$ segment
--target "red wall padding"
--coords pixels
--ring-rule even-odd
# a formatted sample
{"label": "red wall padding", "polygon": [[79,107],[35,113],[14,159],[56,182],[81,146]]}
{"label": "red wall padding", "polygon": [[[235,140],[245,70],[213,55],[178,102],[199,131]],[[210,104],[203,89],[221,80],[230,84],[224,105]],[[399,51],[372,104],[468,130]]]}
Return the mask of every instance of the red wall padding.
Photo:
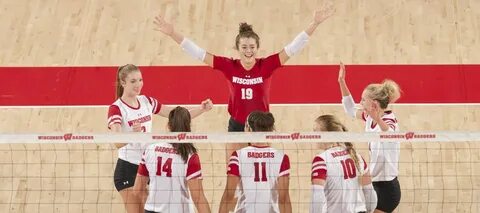
{"label": "red wall padding", "polygon": [[[116,67],[0,67],[2,82],[0,88],[0,105],[108,105],[114,101]],[[363,88],[368,84],[374,82],[380,82],[387,77],[399,83],[404,93],[399,103],[480,103],[480,65],[352,65],[347,67],[347,81],[356,101],[358,101]],[[163,103],[188,104],[197,103],[206,98],[211,98],[216,104],[223,104],[227,103],[228,92],[227,83],[222,74],[205,66],[149,66],[141,68],[144,79],[144,86],[143,93],[155,97]],[[340,94],[337,82],[338,65],[296,65],[286,66],[276,71],[273,77],[271,91],[271,103],[340,103]]]}

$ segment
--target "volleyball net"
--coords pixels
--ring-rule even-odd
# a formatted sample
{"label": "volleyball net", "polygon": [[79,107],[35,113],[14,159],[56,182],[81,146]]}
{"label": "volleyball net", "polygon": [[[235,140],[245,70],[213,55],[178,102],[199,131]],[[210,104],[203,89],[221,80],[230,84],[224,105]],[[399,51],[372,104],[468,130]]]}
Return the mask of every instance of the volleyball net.
{"label": "volleyball net", "polygon": [[117,158],[117,150],[114,143],[194,143],[198,149],[202,167],[204,190],[213,212],[217,211],[225,188],[227,160],[230,154],[227,150],[234,144],[259,143],[270,143],[272,147],[282,150],[290,157],[290,196],[294,212],[308,212],[311,194],[311,167],[314,156],[322,152],[318,144],[333,142],[353,142],[357,151],[369,162],[369,153],[368,142],[400,142],[399,179],[402,191],[402,197],[397,212],[477,212],[480,208],[480,132],[405,132],[383,133],[325,132],[285,132],[249,133],[161,133],[157,134],[133,133],[104,134],[84,133],[57,133],[39,134],[0,134],[0,212],[124,212],[123,202],[113,183],[113,176]]}

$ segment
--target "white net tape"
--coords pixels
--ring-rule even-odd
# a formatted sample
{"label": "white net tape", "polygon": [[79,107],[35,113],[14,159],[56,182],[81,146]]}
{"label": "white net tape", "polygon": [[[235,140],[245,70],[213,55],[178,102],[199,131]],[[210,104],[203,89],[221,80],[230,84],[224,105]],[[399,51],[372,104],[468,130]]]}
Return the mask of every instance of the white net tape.
{"label": "white net tape", "polygon": [[89,133],[64,133],[30,134],[0,134],[0,143],[104,143],[154,143],[158,142],[181,143],[263,143],[261,142],[276,143],[295,142],[299,143],[324,142],[397,142],[405,141],[414,142],[447,142],[470,141],[475,141],[480,139],[480,132],[403,132],[381,133],[364,133],[342,132],[295,132],[289,133],[268,132],[264,133],[167,133],[158,134],[140,133],[97,134]]}

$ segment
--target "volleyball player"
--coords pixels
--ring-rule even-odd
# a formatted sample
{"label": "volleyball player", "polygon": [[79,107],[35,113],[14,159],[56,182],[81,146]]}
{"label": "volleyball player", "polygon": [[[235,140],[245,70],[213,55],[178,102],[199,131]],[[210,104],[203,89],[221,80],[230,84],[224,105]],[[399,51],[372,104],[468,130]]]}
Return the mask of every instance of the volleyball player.
{"label": "volleyball player", "polygon": [[230,116],[228,131],[233,132],[243,132],[246,119],[249,113],[256,110],[265,112],[269,110],[269,94],[271,77],[275,70],[284,64],[293,56],[302,50],[320,23],[324,21],[334,13],[333,6],[323,6],[323,8],[315,12],[312,23],[303,31],[295,37],[293,41],[287,45],[279,52],[264,58],[257,58],[257,54],[260,46],[260,38],[257,33],[253,30],[252,26],[245,23],[240,23],[239,32],[235,39],[235,47],[238,52],[238,59],[229,58],[211,54],[197,45],[192,41],[175,30],[173,25],[165,21],[163,16],[158,15],[155,19],[156,30],[161,32],[170,37],[179,44],[185,52],[213,68],[222,72],[229,84],[230,96],[229,94],[228,110]]}
{"label": "volleyball player", "polygon": [[[399,126],[396,118],[392,110],[388,109],[389,104],[394,102],[400,98],[400,89],[397,83],[391,80],[385,80],[380,84],[369,84],[363,91],[361,101],[362,110],[357,110],[352,96],[347,86],[345,79],[346,72],[344,64],[340,64],[338,80],[342,96],[342,101],[346,114],[354,118],[362,119],[365,123],[365,132],[392,132],[399,131]],[[400,153],[400,146],[399,142],[377,142],[373,141],[369,142],[370,156],[370,172],[372,176],[373,185],[378,197],[378,203],[375,212],[392,212],[399,204],[401,197],[400,185],[397,177],[399,173],[398,168]]]}
{"label": "volleyball player", "polygon": [[[152,115],[157,114],[166,118],[173,107],[163,105],[154,98],[143,95],[141,95],[141,90],[143,86],[143,80],[141,72],[136,65],[128,64],[118,68],[116,84],[116,90],[117,100],[109,107],[108,114],[108,127],[113,132],[151,132],[152,126]],[[145,146],[139,143],[129,143],[127,144],[115,144],[118,149],[118,158],[114,174],[114,183],[123,200],[128,213],[143,211],[143,198],[132,196],[131,192],[131,188],[134,184],[139,162]],[[195,117],[212,108],[212,102],[209,100],[204,100],[201,105],[190,110],[191,116]]]}
{"label": "volleyball player", "polygon": [[[260,213],[269,212],[292,212],[292,210],[289,193],[289,184],[290,164],[289,157],[283,152],[271,147],[266,143],[253,143],[248,146],[233,152],[228,163],[227,180],[226,187],[220,205],[220,213],[226,213],[232,211],[238,213],[249,212],[256,212]],[[274,130],[274,118],[271,113],[267,112],[254,111],[248,116],[246,124],[245,131],[252,132],[270,132]],[[235,197],[237,186],[240,194],[238,201]]]}
{"label": "volleyball player", "polygon": [[[145,213],[156,213],[171,212],[194,213],[196,208],[198,213],[210,213],[210,208],[203,190],[201,165],[197,151],[192,143],[156,143],[150,145],[146,148],[139,166],[137,178],[134,187],[134,191],[139,194],[143,194],[149,181],[148,192],[148,197],[145,206]],[[188,110],[182,107],[177,107],[169,112],[168,125],[168,129],[172,132],[191,132],[191,118]]]}
{"label": "volleyball player", "polygon": [[[362,156],[358,154],[350,142],[342,143],[321,143],[321,148],[325,151],[315,156],[312,163],[311,177],[312,179],[312,201],[310,211],[311,213],[334,212],[354,213],[367,211],[371,212],[375,209],[377,202],[377,197],[372,185],[371,177],[368,171],[367,165]],[[334,115],[322,115],[315,120],[314,131],[330,131],[343,132],[348,130]],[[363,195],[365,199],[363,203]]]}

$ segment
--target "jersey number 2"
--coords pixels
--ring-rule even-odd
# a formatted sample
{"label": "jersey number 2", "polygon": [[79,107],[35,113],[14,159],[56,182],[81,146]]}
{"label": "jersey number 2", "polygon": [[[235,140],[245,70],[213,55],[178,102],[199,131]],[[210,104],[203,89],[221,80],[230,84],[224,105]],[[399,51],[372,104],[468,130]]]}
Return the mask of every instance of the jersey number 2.
{"label": "jersey number 2", "polygon": [[[255,169],[255,173],[254,182],[265,182],[267,181],[266,170],[266,162],[260,162],[262,163],[256,162],[254,164]],[[261,167],[261,180],[260,177],[260,168],[258,167]]]}
{"label": "jersey number 2", "polygon": [[157,160],[157,170],[156,175],[158,176],[162,176],[162,173],[163,171],[166,177],[171,177],[172,175],[172,167],[171,169],[172,163],[172,158],[167,158],[163,165],[162,164],[162,157],[158,157]]}
{"label": "jersey number 2", "polygon": [[356,178],[356,169],[355,164],[353,160],[349,158],[344,161],[342,159],[341,163],[343,168],[344,175],[344,179]]}
{"label": "jersey number 2", "polygon": [[246,100],[244,99],[251,100],[253,97],[253,90],[250,88],[241,88],[242,95],[242,99],[243,99]]}

